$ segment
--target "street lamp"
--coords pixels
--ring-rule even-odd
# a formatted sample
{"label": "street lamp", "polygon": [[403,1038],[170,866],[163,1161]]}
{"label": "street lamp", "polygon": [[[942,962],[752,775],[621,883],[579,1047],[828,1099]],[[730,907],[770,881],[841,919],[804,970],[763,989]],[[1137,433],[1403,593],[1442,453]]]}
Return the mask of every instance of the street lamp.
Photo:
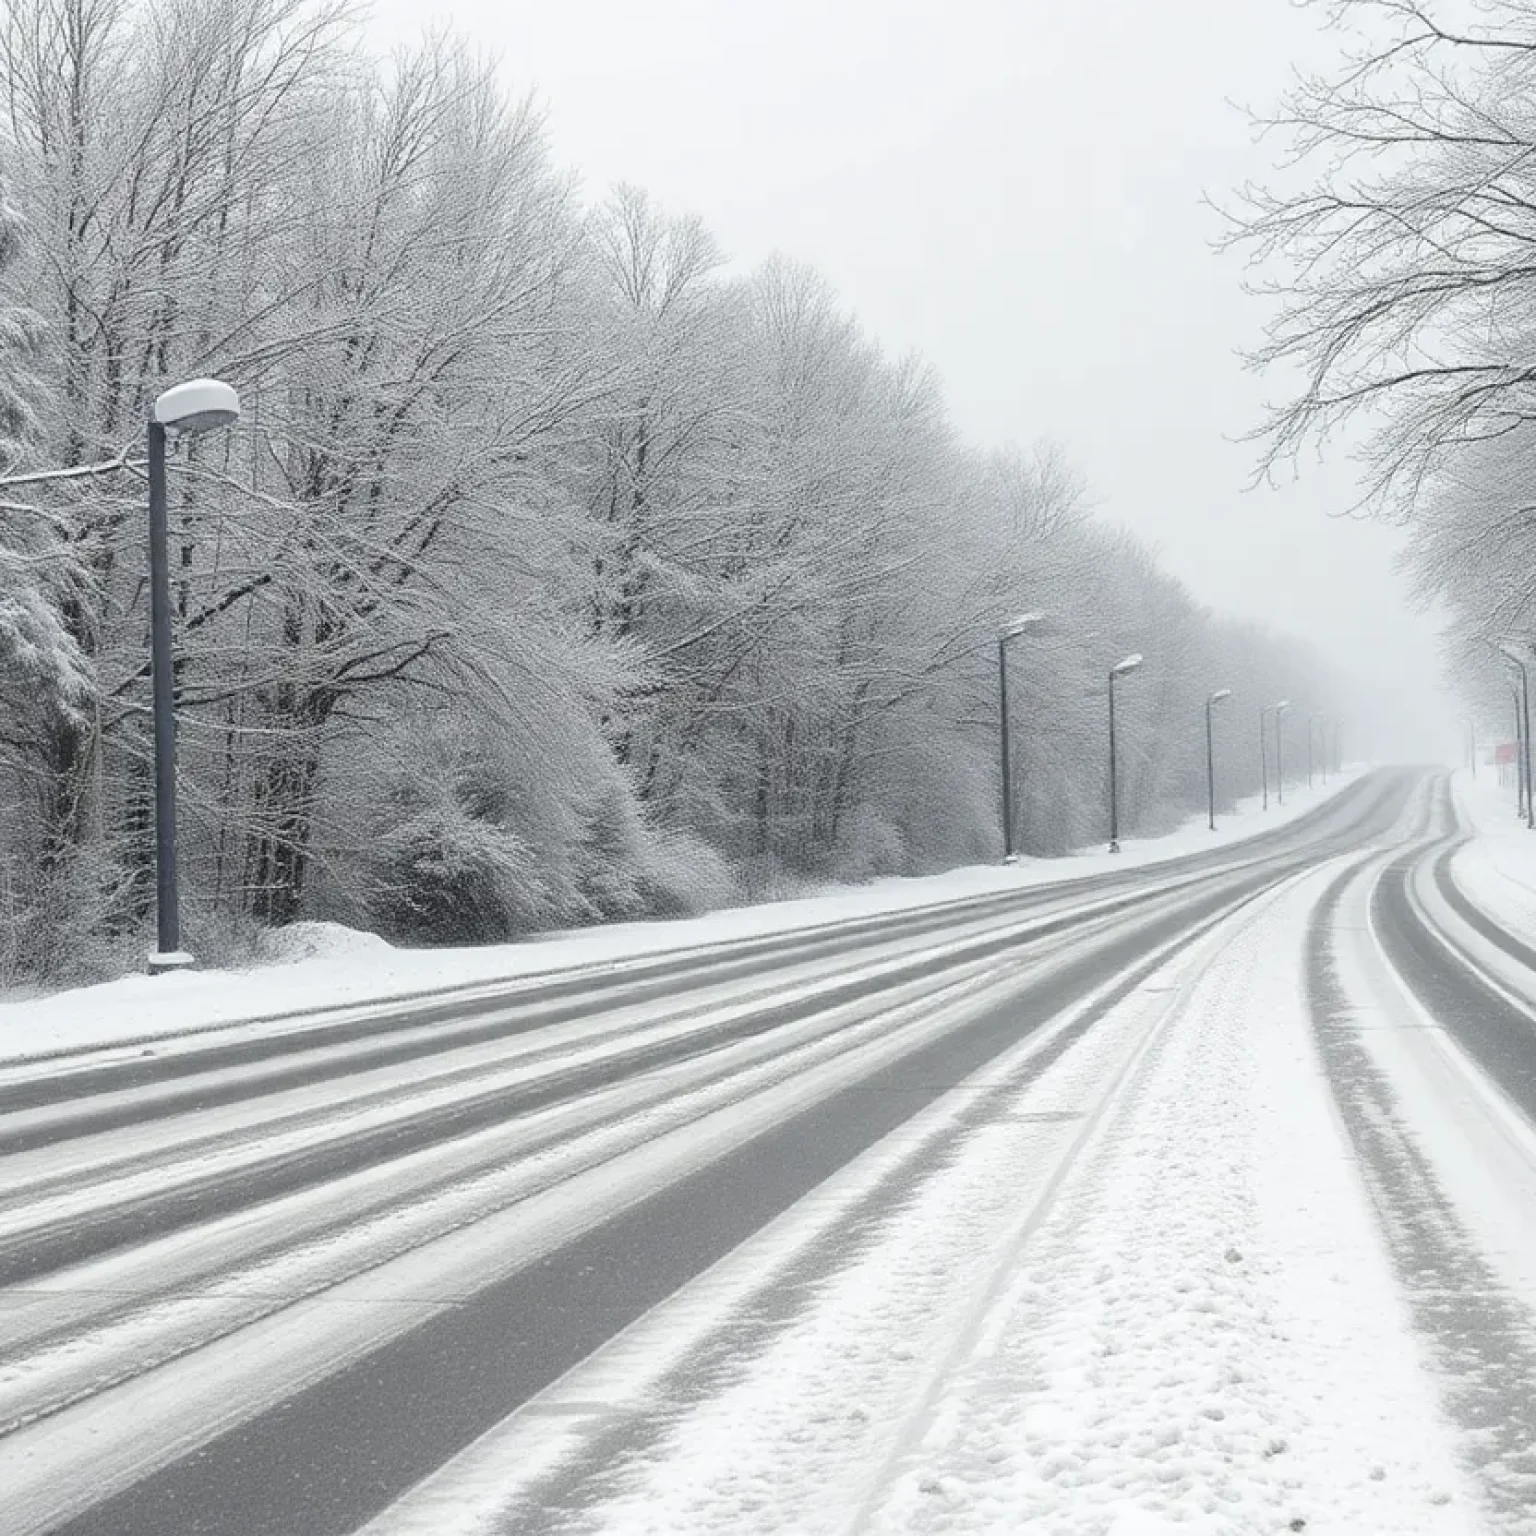
{"label": "street lamp", "polygon": [[[1321,712],[1315,711],[1309,714],[1307,747],[1308,759],[1308,789],[1312,789],[1316,762],[1320,764],[1323,784],[1327,783],[1326,742],[1326,716]],[[1320,758],[1314,757],[1314,739],[1319,724],[1323,726],[1322,737],[1323,752]]]}
{"label": "street lamp", "polygon": [[1524,738],[1522,755],[1524,770],[1527,827],[1536,831],[1536,807],[1533,807],[1532,786],[1530,711],[1528,672],[1525,660],[1515,645],[1506,640],[1497,647],[1505,658],[1518,669],[1520,676],[1520,703],[1524,721]]}
{"label": "street lamp", "polygon": [[1014,817],[1013,812],[1009,697],[1007,667],[1007,644],[1044,620],[1044,615],[1038,611],[1017,616],[1000,630],[998,640],[1001,768],[1002,772],[1002,810],[1004,863],[1012,862],[1015,857],[1013,842]]}
{"label": "street lamp", "polygon": [[1334,752],[1335,772],[1341,775],[1343,768],[1342,745],[1342,730],[1345,723],[1343,717],[1338,717],[1333,721]]}
{"label": "street lamp", "polygon": [[1261,758],[1261,810],[1267,812],[1269,795],[1267,750],[1268,738],[1266,720],[1273,706],[1261,706],[1258,712],[1260,732]]}
{"label": "street lamp", "polygon": [[1511,689],[1516,729],[1515,742],[1516,750],[1517,808],[1517,819],[1525,814],[1525,802],[1527,787],[1525,780],[1523,754],[1524,728],[1522,721],[1520,690],[1512,685]]}
{"label": "street lamp", "polygon": [[1283,717],[1291,709],[1289,700],[1282,700],[1272,707],[1275,719],[1276,767],[1276,791],[1277,805],[1283,806]]}
{"label": "street lamp", "polygon": [[1215,831],[1214,757],[1212,716],[1213,706],[1232,697],[1232,689],[1223,688],[1210,693],[1205,704],[1205,713],[1207,762],[1209,829]]}
{"label": "street lamp", "polygon": [[232,424],[239,416],[238,396],[232,387],[214,379],[199,379],[167,389],[155,400],[148,425],[149,529],[151,581],[151,658],[155,756],[157,948],[148,960],[151,974],[187,967],[193,959],[180,948],[176,839],[175,729],[167,518],[166,453],[167,442],[198,435]]}
{"label": "street lamp", "polygon": [[1115,703],[1115,681],[1117,677],[1126,675],[1140,667],[1143,661],[1142,654],[1133,653],[1111,668],[1108,675],[1109,770],[1110,824],[1109,853],[1120,852],[1118,833],[1117,757]]}

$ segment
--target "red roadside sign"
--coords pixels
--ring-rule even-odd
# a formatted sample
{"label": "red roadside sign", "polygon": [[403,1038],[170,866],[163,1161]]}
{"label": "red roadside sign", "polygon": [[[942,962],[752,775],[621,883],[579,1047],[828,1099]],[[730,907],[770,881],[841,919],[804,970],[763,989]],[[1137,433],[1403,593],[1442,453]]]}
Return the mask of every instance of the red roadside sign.
{"label": "red roadside sign", "polygon": [[1518,747],[1516,742],[1500,742],[1495,745],[1494,760],[1497,765],[1513,764],[1518,761]]}

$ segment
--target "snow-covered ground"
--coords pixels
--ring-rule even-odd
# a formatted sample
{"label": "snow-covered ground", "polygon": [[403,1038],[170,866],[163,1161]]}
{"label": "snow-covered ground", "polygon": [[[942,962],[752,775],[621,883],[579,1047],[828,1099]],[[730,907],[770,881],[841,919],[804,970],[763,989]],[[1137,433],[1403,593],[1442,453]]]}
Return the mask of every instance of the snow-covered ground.
{"label": "snow-covered ground", "polygon": [[966,867],[933,877],[883,880],[805,898],[732,909],[686,920],[611,925],[508,945],[457,949],[408,950],[396,948],[374,936],[331,925],[309,925],[292,934],[293,948],[304,958],[242,971],[199,970],[156,977],[129,976],[103,984],[0,1005],[0,1061],[141,1041],[197,1028],[275,1018],[304,1011],[359,1006],[571,970],[766,935],[1152,864],[1243,841],[1314,809],[1360,776],[1364,767],[1353,767],[1324,785],[1287,787],[1285,803],[1261,812],[1257,799],[1242,801],[1210,831],[1203,817],[1162,838],[1125,840],[1119,856],[1097,847],[1066,858]]}

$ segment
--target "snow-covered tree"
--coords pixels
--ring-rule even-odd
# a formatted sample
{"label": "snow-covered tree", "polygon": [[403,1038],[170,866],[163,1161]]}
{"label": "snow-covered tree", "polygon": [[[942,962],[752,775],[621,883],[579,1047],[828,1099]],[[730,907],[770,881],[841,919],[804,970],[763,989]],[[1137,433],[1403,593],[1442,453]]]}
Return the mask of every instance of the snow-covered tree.
{"label": "snow-covered tree", "polygon": [[[997,626],[1013,612],[1041,607],[1052,625],[1015,651],[1016,769],[1027,847],[1053,853],[1101,835],[1104,670],[1127,649],[1149,654],[1125,710],[1128,824],[1151,831],[1199,805],[1198,709],[1227,635],[1139,546],[1093,521],[1073,471],[1048,450],[981,453],[956,439],[938,380],[919,359],[886,357],[817,274],[786,259],[732,275],[707,228],[624,186],[587,208],[550,153],[539,116],[459,41],[437,34],[388,62],[368,58],[351,11],[317,0],[19,0],[5,12],[0,126],[11,193],[0,205],[0,840],[0,970],[63,977],[130,962],[151,912],[152,801],[141,440],[150,403],[168,383],[213,374],[241,391],[239,426],[184,446],[171,461],[171,528],[186,915],[191,943],[206,953],[253,925],[328,916],[424,943],[499,939],[542,926],[683,911],[814,880],[924,871],[997,852]],[[1282,644],[1251,640],[1276,675],[1291,665]]]}

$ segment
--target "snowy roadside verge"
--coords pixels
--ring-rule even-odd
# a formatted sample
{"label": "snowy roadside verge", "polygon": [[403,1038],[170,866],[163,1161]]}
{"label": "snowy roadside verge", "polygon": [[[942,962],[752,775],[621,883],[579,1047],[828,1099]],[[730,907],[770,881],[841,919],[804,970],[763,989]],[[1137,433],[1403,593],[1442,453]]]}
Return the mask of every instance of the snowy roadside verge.
{"label": "snowy roadside verge", "polygon": [[1499,788],[1487,772],[1474,779],[1464,768],[1453,775],[1453,790],[1462,823],[1472,834],[1471,839],[1455,854],[1450,871],[1463,894],[1489,918],[1512,934],[1529,940],[1536,938],[1536,836],[1516,814],[1514,790]]}
{"label": "snowy roadside verge", "polygon": [[301,959],[239,971],[206,970],[155,977],[136,976],[0,1006],[0,1063],[142,1042],[195,1029],[271,1021],[289,1015],[426,998],[467,988],[522,980],[928,906],[1150,865],[1246,841],[1314,810],[1362,776],[1366,769],[1355,767],[1326,785],[1288,789],[1286,803],[1261,814],[1255,801],[1244,801],[1211,832],[1200,818],[1167,837],[1126,842],[1120,856],[1094,851],[1057,859],[967,867],[933,877],[883,880],[806,898],[727,910],[692,919],[613,925],[493,947],[404,951],[370,935],[318,924],[294,936],[315,951]]}

